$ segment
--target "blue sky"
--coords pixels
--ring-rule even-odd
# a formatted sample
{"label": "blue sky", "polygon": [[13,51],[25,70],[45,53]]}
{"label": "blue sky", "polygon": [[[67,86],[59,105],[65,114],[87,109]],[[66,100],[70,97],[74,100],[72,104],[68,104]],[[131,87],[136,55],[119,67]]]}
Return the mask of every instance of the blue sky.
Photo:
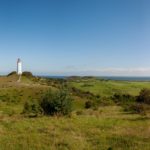
{"label": "blue sky", "polygon": [[56,75],[112,75],[122,75],[124,76],[129,75],[150,76],[150,0],[12,0],[0,1],[0,74],[4,74],[16,69],[16,61],[18,57],[22,59],[23,63],[23,69],[26,70],[31,71],[35,74]]}

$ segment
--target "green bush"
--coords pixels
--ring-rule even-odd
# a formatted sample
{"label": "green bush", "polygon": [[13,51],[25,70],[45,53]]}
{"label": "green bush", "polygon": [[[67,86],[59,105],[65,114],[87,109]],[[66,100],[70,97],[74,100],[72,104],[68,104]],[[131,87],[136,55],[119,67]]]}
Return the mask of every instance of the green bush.
{"label": "green bush", "polygon": [[44,114],[49,115],[59,114],[62,115],[67,115],[71,113],[72,109],[72,100],[70,96],[67,91],[62,89],[63,90],[60,90],[56,92],[48,91],[43,97],[41,101],[41,104],[40,105],[43,110]]}
{"label": "green bush", "polygon": [[92,93],[88,91],[83,91],[74,87],[71,88],[71,93],[73,93],[73,94],[82,98],[85,98],[89,100],[93,100],[97,98],[97,96],[96,96]]}
{"label": "green bush", "polygon": [[93,107],[93,102],[88,100],[88,101],[85,102],[85,108],[88,109],[92,107]]}
{"label": "green bush", "polygon": [[76,115],[83,115],[83,111],[82,110],[78,110],[77,112],[76,110]]}
{"label": "green bush", "polygon": [[137,102],[148,104],[150,104],[150,89],[145,89],[141,90],[141,91],[139,95],[136,100],[137,100]]}
{"label": "green bush", "polygon": [[115,93],[112,98],[112,99],[116,104],[121,105],[125,105],[130,104],[134,102],[135,102],[135,97],[131,95],[127,94]]}
{"label": "green bush", "polygon": [[39,104],[38,100],[32,100],[25,102],[23,112],[22,113],[26,115],[31,117],[35,117],[41,114],[42,114],[42,110]]}
{"label": "green bush", "polygon": [[97,95],[99,96],[95,96],[94,99],[90,100],[87,100],[85,103],[85,108],[88,109],[89,108],[98,109],[99,106],[103,105],[102,99],[101,96]]}
{"label": "green bush", "polygon": [[112,101],[112,99],[108,97],[102,97],[99,103],[101,107],[102,106],[107,106],[114,105],[114,101]]}
{"label": "green bush", "polygon": [[13,71],[7,75],[8,77],[12,75],[17,75],[17,72],[15,71]]}
{"label": "green bush", "polygon": [[129,111],[133,113],[141,114],[145,114],[146,112],[145,106],[143,104],[135,103],[131,105],[127,108],[127,111]]}
{"label": "green bush", "polygon": [[30,72],[26,71],[22,73],[22,76],[29,77],[33,77],[33,74]]}

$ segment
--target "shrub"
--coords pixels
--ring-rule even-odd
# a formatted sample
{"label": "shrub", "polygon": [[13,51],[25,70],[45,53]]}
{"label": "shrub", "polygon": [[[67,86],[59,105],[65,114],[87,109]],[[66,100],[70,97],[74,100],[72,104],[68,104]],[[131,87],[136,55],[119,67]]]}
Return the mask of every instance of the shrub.
{"label": "shrub", "polygon": [[113,102],[112,99],[108,97],[102,97],[99,102],[99,105],[102,106],[109,106],[114,104],[114,100]]}
{"label": "shrub", "polygon": [[63,115],[67,115],[71,113],[72,107],[72,100],[70,96],[67,91],[62,89],[63,90],[60,90],[56,92],[48,91],[43,97],[40,105],[43,110],[44,114],[49,115],[59,114]]}
{"label": "shrub", "polygon": [[92,101],[89,101],[89,100],[85,102],[85,108],[88,109],[92,107],[93,107],[93,105]]}
{"label": "shrub", "polygon": [[22,73],[23,76],[28,77],[33,77],[33,74],[30,72],[26,71]]}
{"label": "shrub", "polygon": [[141,90],[141,91],[139,95],[136,100],[137,100],[137,102],[148,104],[150,104],[150,89],[145,89]]}
{"label": "shrub", "polygon": [[95,96],[94,99],[86,101],[85,104],[85,108],[88,108],[86,109],[91,108],[96,109],[101,105],[103,105],[101,96],[97,95],[99,96]]}
{"label": "shrub", "polygon": [[131,105],[130,105],[128,109],[128,111],[131,111],[132,113],[145,114],[146,112],[145,108],[143,104],[135,103]]}
{"label": "shrub", "polygon": [[12,75],[16,75],[18,73],[15,71],[13,71],[7,75],[8,77]]}
{"label": "shrub", "polygon": [[76,115],[83,115],[83,111],[82,110],[78,110],[76,113]]}
{"label": "shrub", "polygon": [[33,100],[25,102],[23,112],[22,113],[27,115],[31,117],[35,117],[39,115],[40,114],[42,114],[42,110],[40,106],[38,101],[36,100]]}
{"label": "shrub", "polygon": [[72,86],[71,91],[74,95],[80,96],[78,97],[85,98],[90,100],[94,100],[96,97],[94,94],[88,91],[83,91],[74,87],[73,88]]}
{"label": "shrub", "polygon": [[115,93],[112,98],[112,100],[116,103],[120,105],[123,105],[126,104],[124,105],[129,104],[135,102],[135,97],[131,95],[127,94],[125,94]]}

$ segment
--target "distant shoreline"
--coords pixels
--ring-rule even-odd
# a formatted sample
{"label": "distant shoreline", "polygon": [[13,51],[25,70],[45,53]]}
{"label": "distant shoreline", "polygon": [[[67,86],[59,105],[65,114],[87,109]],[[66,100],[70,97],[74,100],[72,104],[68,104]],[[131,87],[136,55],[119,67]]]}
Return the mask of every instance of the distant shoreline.
{"label": "distant shoreline", "polygon": [[[142,77],[127,76],[74,76],[77,77],[82,77],[80,78],[85,77],[93,77],[99,79],[109,80],[120,81],[150,81],[150,77],[144,77],[140,76]],[[63,79],[68,78],[73,76],[38,76],[41,77],[47,78],[58,79]]]}

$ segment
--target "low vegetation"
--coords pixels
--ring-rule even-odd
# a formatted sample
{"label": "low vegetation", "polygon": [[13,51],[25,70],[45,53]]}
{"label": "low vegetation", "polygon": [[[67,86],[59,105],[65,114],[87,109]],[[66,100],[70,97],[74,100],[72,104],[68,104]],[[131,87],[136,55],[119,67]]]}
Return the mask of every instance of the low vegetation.
{"label": "low vegetation", "polygon": [[137,98],[137,102],[142,103],[149,104],[150,106],[150,89],[145,89],[141,90],[141,91],[138,97]]}
{"label": "low vegetation", "polygon": [[40,103],[41,109],[43,110],[44,114],[49,115],[67,115],[71,113],[72,109],[72,100],[70,96],[67,92],[68,91],[66,91],[62,89],[62,90],[54,92],[50,91],[47,92],[43,97]]}
{"label": "low vegetation", "polygon": [[18,74],[17,73],[16,71],[13,71],[7,75],[8,77],[14,75]]}
{"label": "low vegetation", "polygon": [[22,76],[24,76],[28,78],[34,77],[32,76],[34,75],[30,72],[26,71],[22,73]]}
{"label": "low vegetation", "polygon": [[42,114],[43,112],[41,107],[38,101],[39,100],[35,100],[31,99],[33,100],[27,101],[25,102],[22,114],[24,114],[26,116],[33,117],[37,117],[37,116]]}
{"label": "low vegetation", "polygon": [[20,83],[16,82],[18,78],[17,78],[14,72],[7,77],[0,77],[0,150],[24,150],[28,149],[35,150],[85,150],[121,150],[119,149],[127,150],[150,150],[150,129],[149,131],[150,123],[150,86],[149,82],[138,82],[118,81],[100,80],[93,77],[71,77],[68,79],[50,79],[31,76],[30,72],[23,76]]}

